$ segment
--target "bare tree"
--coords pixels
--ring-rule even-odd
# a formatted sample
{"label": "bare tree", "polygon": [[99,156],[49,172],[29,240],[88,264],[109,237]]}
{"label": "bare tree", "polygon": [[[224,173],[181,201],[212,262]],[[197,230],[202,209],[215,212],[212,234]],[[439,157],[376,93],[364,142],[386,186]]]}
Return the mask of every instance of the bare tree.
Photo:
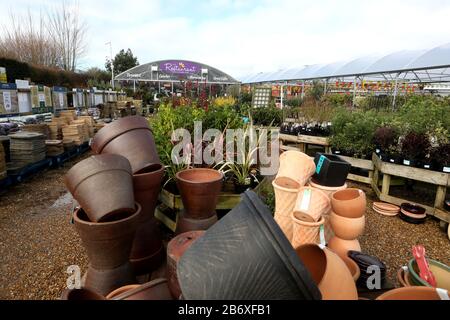
{"label": "bare tree", "polygon": [[10,21],[2,25],[3,34],[0,33],[0,55],[18,60],[24,62],[53,67],[58,67],[65,70],[74,71],[85,52],[86,47],[85,43],[85,39],[87,28],[86,24],[80,17],[78,3],[68,1],[64,0],[59,7],[53,8],[44,14],[40,13],[38,17],[32,15],[29,9],[27,18],[19,17],[10,12]]}
{"label": "bare tree", "polygon": [[79,4],[63,1],[60,7],[52,10],[48,15],[48,20],[47,29],[50,36],[59,49],[60,55],[60,66],[66,70],[75,71],[80,58],[84,55],[86,50],[85,39],[87,28],[86,23],[80,18],[79,11]]}

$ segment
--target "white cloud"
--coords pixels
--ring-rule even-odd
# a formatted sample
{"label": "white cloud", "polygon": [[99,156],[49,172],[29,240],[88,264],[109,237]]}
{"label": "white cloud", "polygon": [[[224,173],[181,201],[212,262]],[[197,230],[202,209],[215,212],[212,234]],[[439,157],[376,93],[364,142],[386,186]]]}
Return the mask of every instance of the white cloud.
{"label": "white cloud", "polygon": [[[407,49],[424,49],[450,42],[450,2],[441,0],[421,1],[417,0],[339,1],[326,0],[316,1],[289,0],[281,1],[212,0],[207,2],[165,1],[94,1],[80,0],[80,6],[90,26],[89,43],[89,52],[84,65],[96,65],[102,67],[110,49],[104,43],[112,40],[115,51],[130,47],[142,63],[169,58],[189,59],[209,64],[237,77],[252,72],[276,70],[280,68],[338,61],[376,53],[387,53]],[[28,1],[19,0],[21,6]],[[40,0],[42,4],[53,2]]]}

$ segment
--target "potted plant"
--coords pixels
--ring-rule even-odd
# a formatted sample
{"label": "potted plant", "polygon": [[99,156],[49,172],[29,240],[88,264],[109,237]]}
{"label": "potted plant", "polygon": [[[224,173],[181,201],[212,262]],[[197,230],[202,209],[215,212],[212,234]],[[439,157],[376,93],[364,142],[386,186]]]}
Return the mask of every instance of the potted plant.
{"label": "potted plant", "polygon": [[431,147],[429,139],[427,135],[423,133],[409,132],[403,139],[401,145],[401,151],[404,158],[403,160],[403,164],[409,166],[420,167],[422,162],[424,161]]}
{"label": "potted plant", "polygon": [[377,129],[374,134],[374,141],[376,148],[376,152],[379,156],[381,160],[386,161],[390,161],[390,153],[396,151],[396,145],[398,138],[398,134],[396,129],[388,126],[384,126]]}
{"label": "potted plant", "polygon": [[435,170],[442,172],[450,173],[450,145],[449,143],[438,146],[432,149],[430,153],[430,157],[433,163],[433,166]]}

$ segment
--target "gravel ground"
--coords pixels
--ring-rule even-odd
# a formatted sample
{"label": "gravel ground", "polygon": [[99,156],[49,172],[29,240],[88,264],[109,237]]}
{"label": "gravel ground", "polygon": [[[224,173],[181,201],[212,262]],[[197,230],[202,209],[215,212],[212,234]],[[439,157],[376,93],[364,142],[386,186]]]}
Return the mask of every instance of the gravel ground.
{"label": "gravel ground", "polygon": [[[71,198],[67,194],[62,177],[75,162],[68,162],[63,168],[50,170],[39,174],[28,181],[12,188],[0,197],[0,299],[57,299],[66,285],[68,265],[78,265],[84,272],[87,267],[87,258],[79,238],[70,222]],[[395,274],[399,267],[406,264],[411,258],[411,247],[416,244],[423,244],[426,248],[429,257],[450,265],[450,242],[445,233],[439,229],[439,222],[430,218],[424,225],[411,225],[396,218],[385,217],[372,211],[371,204],[376,195],[370,188],[363,185],[349,184],[362,188],[367,194],[368,200],[367,221],[365,233],[360,240],[364,252],[378,257],[386,263],[388,270],[388,278],[395,282]]]}

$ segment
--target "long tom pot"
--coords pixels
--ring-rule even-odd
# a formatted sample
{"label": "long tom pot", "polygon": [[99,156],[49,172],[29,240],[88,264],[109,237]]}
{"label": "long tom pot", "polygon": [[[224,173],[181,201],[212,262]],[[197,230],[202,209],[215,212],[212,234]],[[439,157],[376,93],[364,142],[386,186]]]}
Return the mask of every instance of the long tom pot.
{"label": "long tom pot", "polygon": [[294,180],[290,178],[284,177],[278,177],[271,183],[274,189],[275,197],[275,211],[274,216],[275,220],[283,231],[288,240],[292,239],[293,226],[292,222],[291,215],[294,209],[296,201],[297,201],[298,193],[301,187],[299,183]]}
{"label": "long tom pot", "polygon": [[94,155],[74,165],[68,172],[65,177],[65,184],[73,196],[78,202],[91,221],[96,222],[104,222],[118,220],[127,215],[135,211],[134,201],[133,186],[130,163],[126,158],[118,155]]}
{"label": "long tom pot", "polygon": [[94,137],[91,146],[92,150],[98,154],[108,153],[109,154],[118,154],[127,158],[130,162],[133,173],[137,172],[151,163],[160,163],[160,161],[153,135],[145,118],[141,116],[128,116],[113,122],[100,129]]}
{"label": "long tom pot", "polygon": [[164,173],[164,167],[159,164],[152,164],[133,175],[134,194],[136,202],[140,203],[142,210],[139,219],[139,223],[134,240],[130,256],[130,260],[132,264],[136,274],[145,274],[157,269],[162,262],[164,257],[164,252],[161,233],[159,227],[158,222],[154,216],[154,211],[157,204],[158,197],[161,187],[161,183]]}
{"label": "long tom pot", "polygon": [[117,267],[110,269],[100,269],[92,267],[92,265],[89,265],[86,273],[82,280],[83,287],[105,296],[110,292],[120,287],[127,285],[136,283],[136,278],[135,278],[131,264],[128,261],[123,264]]}
{"label": "long tom pot", "polygon": [[173,300],[166,279],[156,279],[141,285],[132,285],[119,288],[112,292],[107,295],[107,299],[114,300]]}
{"label": "long tom pot", "polygon": [[176,235],[191,231],[202,230],[208,230],[212,226],[218,221],[218,217],[216,213],[208,218],[202,219],[192,219],[188,218],[185,212],[181,210],[178,214],[176,229]]}
{"label": "long tom pot", "polygon": [[198,168],[183,170],[176,174],[177,185],[180,192],[186,217],[192,219],[204,219],[209,218],[215,214],[215,210],[220,192],[222,187],[223,179],[223,173],[214,169]]}

